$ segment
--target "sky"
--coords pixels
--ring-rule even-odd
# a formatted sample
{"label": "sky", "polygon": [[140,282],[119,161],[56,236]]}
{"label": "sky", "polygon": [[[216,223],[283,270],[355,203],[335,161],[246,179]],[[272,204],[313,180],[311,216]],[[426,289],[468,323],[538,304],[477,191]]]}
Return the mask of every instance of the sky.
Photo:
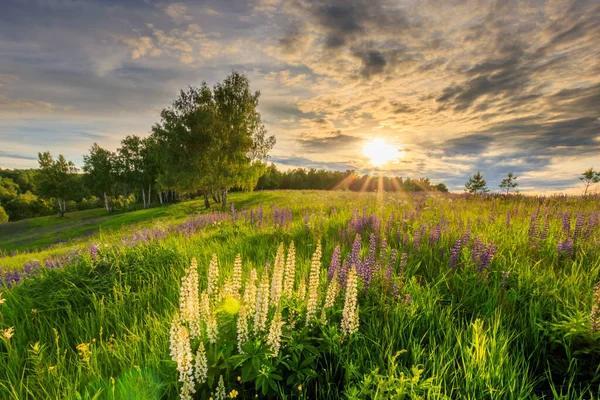
{"label": "sky", "polygon": [[[268,131],[277,137],[270,159],[283,169],[298,167],[335,169],[414,177],[428,177],[435,182],[445,182],[451,189],[460,190],[469,176],[480,169],[493,191],[509,171],[517,175],[522,193],[581,192],[578,176],[587,168],[600,165],[600,1],[448,0],[226,0],[175,2],[144,0],[2,0],[0,7],[0,166],[6,168],[35,168],[38,151],[61,153],[78,164],[94,142],[113,151],[127,134],[148,135],[152,125],[160,120],[159,114],[187,85],[215,84],[235,69],[248,75],[252,88],[261,92],[259,108]],[[364,153],[366,143],[383,140],[399,157],[376,167]]]}

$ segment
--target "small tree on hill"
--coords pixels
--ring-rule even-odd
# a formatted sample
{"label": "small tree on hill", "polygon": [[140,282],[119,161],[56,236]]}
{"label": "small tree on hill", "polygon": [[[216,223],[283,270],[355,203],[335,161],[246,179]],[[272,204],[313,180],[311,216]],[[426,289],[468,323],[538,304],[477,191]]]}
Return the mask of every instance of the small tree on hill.
{"label": "small tree on hill", "polygon": [[475,194],[482,193],[486,193],[490,191],[487,187],[487,183],[482,174],[479,171],[469,178],[465,185],[465,191]]}
{"label": "small tree on hill", "polygon": [[506,194],[508,194],[510,190],[515,188],[519,185],[516,181],[518,177],[512,174],[514,173],[511,172],[509,173],[508,173],[507,177],[502,180],[500,185],[498,186],[502,189],[506,191]]}
{"label": "small tree on hill", "polygon": [[66,211],[66,200],[70,199],[77,191],[77,187],[78,182],[76,178],[77,169],[71,161],[67,161],[61,153],[55,161],[49,151],[43,153],[38,153],[38,158],[40,170],[39,183],[39,192],[46,196],[55,198],[57,203],[59,213],[62,218]]}
{"label": "small tree on hill", "polygon": [[582,173],[580,178],[579,179],[584,183],[585,187],[584,197],[586,195],[587,195],[589,187],[596,183],[600,182],[600,173],[599,171],[595,171],[592,166],[592,168],[587,169],[584,173]]}

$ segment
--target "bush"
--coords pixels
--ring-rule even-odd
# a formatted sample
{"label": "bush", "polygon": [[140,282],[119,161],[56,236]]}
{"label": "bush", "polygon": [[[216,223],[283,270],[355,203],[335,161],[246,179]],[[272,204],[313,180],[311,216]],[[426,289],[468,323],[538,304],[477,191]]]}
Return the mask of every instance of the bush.
{"label": "bush", "polygon": [[5,223],[9,221],[9,219],[8,214],[7,214],[2,206],[0,206],[0,223]]}

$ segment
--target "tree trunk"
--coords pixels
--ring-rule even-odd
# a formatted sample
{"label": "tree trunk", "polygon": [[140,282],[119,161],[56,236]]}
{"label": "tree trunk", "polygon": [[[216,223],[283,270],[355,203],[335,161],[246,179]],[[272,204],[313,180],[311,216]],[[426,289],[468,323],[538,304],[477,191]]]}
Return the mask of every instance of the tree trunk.
{"label": "tree trunk", "polygon": [[142,186],[141,192],[142,190],[143,207],[145,210],[146,208],[146,202],[145,191],[143,187]]}
{"label": "tree trunk", "polygon": [[163,192],[160,192],[158,193],[159,197],[159,201],[161,205],[163,204],[162,193]]}
{"label": "tree trunk", "polygon": [[218,201],[217,196],[215,192],[212,193],[212,198],[215,204],[218,204],[219,203],[219,199]]}
{"label": "tree trunk", "polygon": [[208,192],[206,191],[203,192],[204,200],[204,204],[206,209],[208,209],[210,208],[210,204],[208,194]]}
{"label": "tree trunk", "polygon": [[227,195],[228,189],[223,189],[222,196],[222,208],[224,209],[226,208],[227,200]]}
{"label": "tree trunk", "polygon": [[151,201],[151,184],[149,184],[148,197],[148,208],[150,207]]}
{"label": "tree trunk", "polygon": [[105,207],[107,211],[107,213],[110,212],[108,202],[107,196],[105,192],[104,193],[104,197]]}

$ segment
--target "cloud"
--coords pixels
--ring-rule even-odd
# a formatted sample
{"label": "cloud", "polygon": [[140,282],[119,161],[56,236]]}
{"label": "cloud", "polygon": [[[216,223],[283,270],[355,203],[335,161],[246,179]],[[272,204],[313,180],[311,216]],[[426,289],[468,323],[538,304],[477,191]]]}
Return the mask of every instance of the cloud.
{"label": "cloud", "polygon": [[35,157],[23,154],[19,154],[7,152],[0,150],[0,158],[16,159],[23,160],[37,160],[37,157]]}
{"label": "cloud", "polygon": [[330,135],[322,137],[311,137],[306,135],[297,140],[303,151],[310,153],[314,153],[327,154],[328,152],[345,150],[349,147],[355,146],[364,140],[360,138],[343,134],[339,131],[331,132]]}
{"label": "cloud", "polygon": [[193,20],[191,16],[187,15],[188,7],[183,3],[172,3],[167,5],[164,9],[165,14],[175,21],[186,21]]}

